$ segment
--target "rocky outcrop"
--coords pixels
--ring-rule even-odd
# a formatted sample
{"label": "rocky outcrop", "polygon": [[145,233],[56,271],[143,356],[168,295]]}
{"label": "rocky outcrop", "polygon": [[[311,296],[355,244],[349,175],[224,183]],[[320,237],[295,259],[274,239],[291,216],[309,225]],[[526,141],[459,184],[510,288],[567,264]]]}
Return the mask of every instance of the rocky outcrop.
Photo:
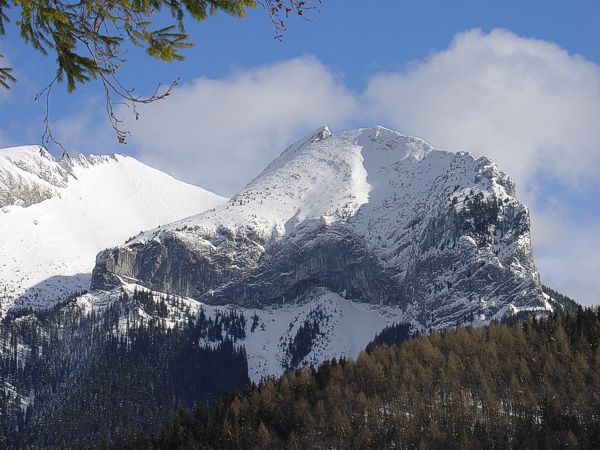
{"label": "rocky outcrop", "polygon": [[146,246],[140,243],[109,249],[98,254],[92,276],[92,288],[108,289],[121,283],[134,281],[161,292],[170,293],[197,298],[211,296],[214,290],[244,278],[260,257],[262,248],[259,244],[245,236],[210,236],[217,246],[209,241],[204,253],[190,247],[175,234],[166,232],[162,239],[150,241]]}

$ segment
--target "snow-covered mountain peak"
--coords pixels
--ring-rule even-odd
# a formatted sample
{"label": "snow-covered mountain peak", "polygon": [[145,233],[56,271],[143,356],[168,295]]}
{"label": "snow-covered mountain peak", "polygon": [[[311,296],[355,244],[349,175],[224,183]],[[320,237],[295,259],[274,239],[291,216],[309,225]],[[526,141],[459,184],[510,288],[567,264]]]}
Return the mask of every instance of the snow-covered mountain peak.
{"label": "snow-covered mountain peak", "polygon": [[28,206],[58,195],[57,189],[66,187],[68,180],[68,172],[57,163],[52,156],[41,146],[23,146],[4,149],[0,149],[0,208],[10,205],[17,205]]}
{"label": "snow-covered mountain peak", "polygon": [[[267,174],[298,158],[311,158],[320,159],[325,158],[335,161],[342,161],[346,158],[353,157],[352,153],[361,152],[365,155],[375,153],[382,153],[388,155],[389,160],[399,161],[409,157],[420,160],[434,148],[421,139],[407,136],[381,126],[357,129],[336,134],[333,134],[327,126],[323,126],[292,144],[261,173],[257,178],[258,179]],[[379,157],[375,154],[371,158],[377,159]],[[390,161],[380,161],[384,165]]]}
{"label": "snow-covered mountain peak", "polygon": [[454,153],[437,150],[421,139],[407,136],[381,126],[359,129],[333,134],[323,126],[291,145],[240,192],[224,204],[214,209],[143,234],[131,243],[142,243],[154,239],[161,239],[170,233],[178,233],[190,236],[217,236],[223,229],[234,236],[249,230],[263,241],[277,240],[307,221],[330,224],[351,219],[354,226],[376,242],[375,248],[388,241],[387,235],[400,223],[411,220],[415,214],[426,214],[429,209],[443,207],[457,186],[469,186],[468,196],[472,189],[489,190],[500,196],[514,196],[514,182],[487,158],[475,159],[470,153]]}
{"label": "snow-covered mountain peak", "polygon": [[332,133],[327,125],[323,125],[317,132],[315,136],[314,140],[322,140],[326,139],[331,136]]}
{"label": "snow-covered mountain peak", "polygon": [[33,146],[5,149],[0,149],[0,313],[15,305],[46,306],[72,292],[88,288],[96,254],[104,248],[115,245],[140,232],[190,215],[222,203],[225,199],[201,188],[181,182],[130,157],[119,155],[80,155],[71,157],[65,155],[57,161],[41,147]]}
{"label": "snow-covered mountain peak", "polygon": [[59,161],[59,165],[73,173],[79,168],[84,168],[84,169],[101,164],[122,163],[125,161],[130,162],[142,163],[127,155],[115,153],[104,155],[87,154],[89,155],[80,154],[72,156],[64,152]]}
{"label": "snow-covered mountain peak", "polygon": [[177,293],[211,303],[270,304],[294,299],[309,286],[325,287],[344,297],[381,304],[394,304],[411,311],[413,319],[423,323],[435,313],[437,324],[454,323],[476,313],[479,320],[526,308],[545,308],[535,264],[531,255],[528,210],[514,196],[514,182],[491,161],[465,153],[453,153],[434,149],[424,141],[381,127],[372,127],[319,137],[323,127],[289,147],[230,201],[205,212],[139,235],[124,246],[100,253],[93,276],[93,287],[117,286],[123,280],[139,283],[160,291]]}
{"label": "snow-covered mountain peak", "polygon": [[0,149],[0,158],[7,158],[14,161],[31,159],[35,159],[41,157],[48,160],[52,162],[54,161],[54,157],[42,146],[36,145],[26,145],[22,146],[4,148]]}
{"label": "snow-covered mountain peak", "polygon": [[249,229],[263,240],[277,239],[307,220],[331,223],[353,217],[361,206],[369,202],[369,196],[374,186],[388,182],[379,180],[379,172],[384,172],[407,159],[418,161],[434,149],[420,139],[411,138],[382,127],[358,129],[333,135],[325,125],[291,145],[258,176],[228,202],[214,209],[141,235],[134,242],[144,242],[155,238],[159,239],[167,233],[202,234],[215,235],[223,228],[234,234]]}
{"label": "snow-covered mountain peak", "polygon": [[128,156],[119,154],[103,155],[94,155],[92,154],[88,155],[80,154],[72,156],[64,152],[59,160],[59,165],[64,168],[71,171],[77,167],[89,168],[90,166],[104,163],[117,162],[120,160],[128,158]]}
{"label": "snow-covered mountain peak", "polygon": [[44,147],[36,145],[29,145],[27,146],[23,146],[4,148],[0,149],[0,162],[5,168],[11,165],[25,171],[32,172],[36,172],[41,167],[55,163],[55,159]]}
{"label": "snow-covered mountain peak", "polygon": [[10,148],[0,149],[0,207],[15,206],[26,207],[60,195],[61,190],[66,188],[71,181],[77,179],[79,171],[100,164],[117,164],[127,159],[128,157],[116,154],[110,155],[79,155],[72,157],[64,153],[58,161],[42,146],[22,146]]}

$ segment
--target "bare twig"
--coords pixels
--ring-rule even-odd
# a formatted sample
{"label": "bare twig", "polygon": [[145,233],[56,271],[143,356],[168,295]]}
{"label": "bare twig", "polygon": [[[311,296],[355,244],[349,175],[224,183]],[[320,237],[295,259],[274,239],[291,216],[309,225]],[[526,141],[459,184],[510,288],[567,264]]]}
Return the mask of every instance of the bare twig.
{"label": "bare twig", "polygon": [[50,97],[52,89],[54,85],[58,79],[57,75],[46,87],[39,92],[34,97],[35,101],[39,101],[42,96],[44,97],[45,105],[45,113],[43,121],[44,126],[44,130],[42,136],[42,144],[46,144],[51,142],[58,146],[66,153],[64,146],[54,136],[50,124]]}

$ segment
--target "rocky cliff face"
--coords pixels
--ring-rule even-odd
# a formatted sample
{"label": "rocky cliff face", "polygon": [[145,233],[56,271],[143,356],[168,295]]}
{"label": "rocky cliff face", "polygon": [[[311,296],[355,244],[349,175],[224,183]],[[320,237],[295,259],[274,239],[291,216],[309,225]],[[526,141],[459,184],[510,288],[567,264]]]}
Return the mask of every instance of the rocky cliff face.
{"label": "rocky cliff face", "polygon": [[123,246],[99,253],[92,278],[92,288],[107,289],[131,281],[158,291],[175,293],[211,304],[233,304],[252,306],[292,303],[310,289],[322,287],[343,297],[360,302],[400,307],[411,319],[425,326],[441,326],[472,321],[483,322],[522,310],[547,309],[531,252],[528,209],[516,199],[513,181],[486,158],[475,159],[471,154],[438,151],[422,141],[380,127],[356,130],[334,135],[325,127],[290,147],[251,183],[227,203],[193,217],[142,234]]}

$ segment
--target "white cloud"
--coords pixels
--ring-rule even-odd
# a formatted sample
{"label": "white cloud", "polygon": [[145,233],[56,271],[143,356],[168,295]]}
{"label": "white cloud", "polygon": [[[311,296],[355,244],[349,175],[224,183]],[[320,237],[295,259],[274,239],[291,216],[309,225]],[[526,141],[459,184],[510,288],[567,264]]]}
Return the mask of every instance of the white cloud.
{"label": "white cloud", "polygon": [[334,74],[314,57],[307,56],[247,70],[238,71],[223,79],[200,78],[177,89],[173,95],[165,100],[140,109],[140,120],[130,124],[132,135],[130,142],[139,149],[141,159],[184,179],[220,193],[232,194],[255,176],[295,138],[325,123],[336,127],[356,113],[357,105],[355,97]]}
{"label": "white cloud", "polygon": [[[81,153],[88,154],[105,154],[114,152],[121,153],[127,152],[128,148],[118,144],[104,107],[103,99],[91,95],[91,97],[82,97],[79,104],[77,113],[73,113],[53,120],[51,114],[51,132],[55,138],[70,155]],[[51,142],[48,146],[59,153],[62,151],[58,146]]]}
{"label": "white cloud", "polygon": [[520,37],[508,31],[496,30],[486,34],[478,30],[458,34],[448,49],[433,54],[400,73],[379,74],[370,79],[365,95],[372,116],[407,133],[419,136],[442,148],[467,150],[477,154],[485,154],[495,160],[509,173],[514,176],[521,187],[527,189],[537,173],[544,171],[572,185],[583,177],[597,176],[600,166],[600,67],[579,56],[574,56],[552,43]]}
{"label": "white cloud", "polygon": [[[1,44],[0,46],[0,55],[2,55],[0,58],[0,67],[6,68],[10,67],[10,68],[14,67],[7,55],[5,50]],[[9,94],[10,90],[0,86],[0,101],[6,98]],[[9,82],[9,86],[13,86],[13,83]],[[12,74],[14,77],[14,68]]]}

